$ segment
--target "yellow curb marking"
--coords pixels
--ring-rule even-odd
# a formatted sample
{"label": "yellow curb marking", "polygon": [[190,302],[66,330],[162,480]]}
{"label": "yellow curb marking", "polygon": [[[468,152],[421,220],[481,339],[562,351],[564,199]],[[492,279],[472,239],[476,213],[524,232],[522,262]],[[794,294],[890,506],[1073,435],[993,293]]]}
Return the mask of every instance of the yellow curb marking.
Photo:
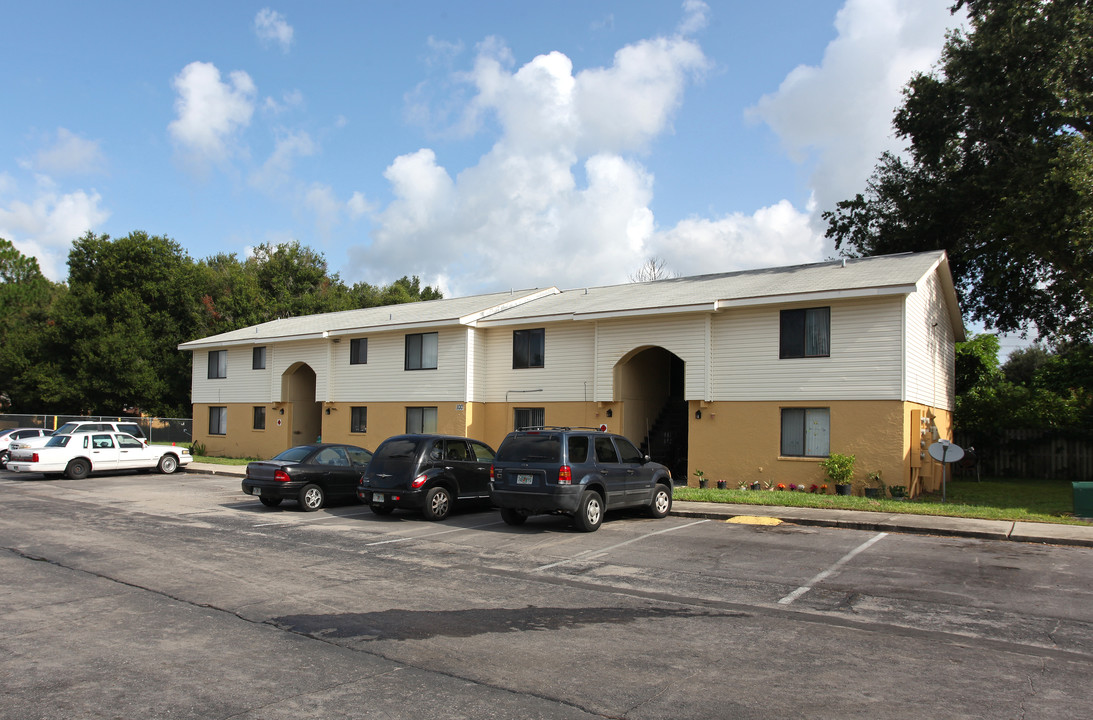
{"label": "yellow curb marking", "polygon": [[777,518],[761,516],[736,516],[725,520],[726,523],[773,526],[781,524],[781,520]]}

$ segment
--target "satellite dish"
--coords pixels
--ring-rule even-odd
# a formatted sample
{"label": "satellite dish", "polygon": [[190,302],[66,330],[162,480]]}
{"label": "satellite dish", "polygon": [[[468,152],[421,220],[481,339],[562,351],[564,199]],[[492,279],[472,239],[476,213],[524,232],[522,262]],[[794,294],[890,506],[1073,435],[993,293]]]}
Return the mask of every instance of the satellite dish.
{"label": "satellite dish", "polygon": [[959,446],[954,444],[947,440],[942,440],[932,444],[928,447],[928,451],[931,457],[935,460],[942,463],[952,463],[960,461],[965,455],[964,450]]}

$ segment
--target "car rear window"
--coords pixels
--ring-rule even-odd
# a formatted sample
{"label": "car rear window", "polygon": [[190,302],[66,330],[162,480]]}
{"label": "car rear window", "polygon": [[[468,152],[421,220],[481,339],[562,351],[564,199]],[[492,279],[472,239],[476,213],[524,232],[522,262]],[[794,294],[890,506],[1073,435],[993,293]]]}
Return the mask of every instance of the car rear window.
{"label": "car rear window", "polygon": [[519,462],[552,463],[561,462],[561,444],[559,435],[531,434],[525,435],[513,435],[506,438],[499,449],[496,460],[503,462]]}
{"label": "car rear window", "polygon": [[297,446],[283,451],[272,459],[274,460],[294,462],[302,462],[312,452],[314,448],[307,446]]}
{"label": "car rear window", "polygon": [[71,435],[61,435],[57,434],[52,436],[46,444],[47,447],[65,447],[71,438]]}
{"label": "car rear window", "polygon": [[394,439],[383,442],[373,455],[368,467],[369,473],[381,473],[398,474],[407,472],[412,470],[418,455],[418,441],[411,439]]}

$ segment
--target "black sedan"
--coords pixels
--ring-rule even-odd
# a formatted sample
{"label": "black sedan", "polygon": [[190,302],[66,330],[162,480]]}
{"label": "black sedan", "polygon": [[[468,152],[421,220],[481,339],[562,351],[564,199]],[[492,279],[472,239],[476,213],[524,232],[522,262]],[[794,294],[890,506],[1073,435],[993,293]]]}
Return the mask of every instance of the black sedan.
{"label": "black sedan", "polygon": [[242,483],[242,492],[257,497],[267,507],[277,506],[285,499],[296,500],[302,509],[311,512],[321,508],[330,500],[356,499],[356,489],[373,455],[367,449],[345,444],[317,443],[293,447],[266,461],[255,461],[248,463],[245,477]]}

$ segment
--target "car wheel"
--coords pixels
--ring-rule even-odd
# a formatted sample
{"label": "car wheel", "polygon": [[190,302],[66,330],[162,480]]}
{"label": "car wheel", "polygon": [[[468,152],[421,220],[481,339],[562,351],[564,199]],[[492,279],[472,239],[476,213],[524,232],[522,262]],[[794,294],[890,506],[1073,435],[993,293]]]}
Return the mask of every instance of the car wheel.
{"label": "car wheel", "polygon": [[325,499],[324,491],[318,485],[310,484],[304,487],[300,492],[299,499],[299,503],[303,510],[310,512],[316,511],[323,507]]}
{"label": "car wheel", "polygon": [[78,480],[86,478],[89,474],[91,468],[89,462],[83,459],[73,459],[68,465],[64,474],[70,479]]}
{"label": "car wheel", "polygon": [[279,506],[282,502],[283,498],[268,497],[264,496],[260,496],[260,501],[264,506],[269,507],[274,507]]}
{"label": "car wheel", "polygon": [[444,520],[450,514],[452,503],[452,498],[450,492],[445,488],[440,486],[436,486],[427,491],[423,508],[423,513],[426,519],[437,521]]}
{"label": "car wheel", "polygon": [[670,512],[672,504],[672,492],[670,488],[663,484],[657,484],[652,501],[648,509],[649,515],[654,518],[665,518]]}
{"label": "car wheel", "polygon": [[507,508],[503,508],[500,512],[502,520],[507,524],[511,526],[520,526],[524,524],[528,517],[528,513],[518,510]]}
{"label": "car wheel", "polygon": [[597,530],[602,523],[604,510],[602,497],[597,492],[589,490],[583,494],[575,519],[578,528],[584,532],[592,532]]}
{"label": "car wheel", "polygon": [[9,450],[2,450],[0,453],[0,467],[6,466],[7,461],[10,455]]}
{"label": "car wheel", "polygon": [[158,472],[165,474],[173,474],[178,468],[178,459],[173,455],[168,453],[162,456],[157,467]]}
{"label": "car wheel", "polygon": [[390,506],[376,505],[370,505],[370,509],[374,514],[383,516],[392,514],[394,508]]}

